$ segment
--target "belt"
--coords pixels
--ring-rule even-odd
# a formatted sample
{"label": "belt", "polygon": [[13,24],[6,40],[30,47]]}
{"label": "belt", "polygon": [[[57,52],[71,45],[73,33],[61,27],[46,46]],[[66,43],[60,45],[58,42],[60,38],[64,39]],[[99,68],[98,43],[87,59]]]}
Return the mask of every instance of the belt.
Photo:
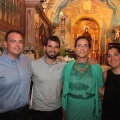
{"label": "belt", "polygon": [[0,115],[4,115],[15,114],[19,113],[24,110],[27,109],[29,109],[29,105],[25,105],[25,106],[18,108],[15,110],[11,110],[4,113],[0,113]]}

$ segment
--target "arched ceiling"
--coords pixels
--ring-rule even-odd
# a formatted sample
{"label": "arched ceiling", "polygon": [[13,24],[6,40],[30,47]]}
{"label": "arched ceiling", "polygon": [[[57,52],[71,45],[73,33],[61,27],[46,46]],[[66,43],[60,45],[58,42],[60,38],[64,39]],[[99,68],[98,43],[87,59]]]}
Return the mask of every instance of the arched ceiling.
{"label": "arched ceiling", "polygon": [[[82,0],[41,0],[46,2],[42,2],[42,5],[44,9],[44,11],[46,15],[49,19],[52,23],[53,22],[57,21],[56,19],[58,18],[58,14],[60,13],[62,9],[66,7],[68,4],[72,6],[68,8],[70,8],[71,9],[67,9],[68,14],[70,11],[71,13],[71,15],[76,13],[76,11],[80,9],[78,9],[79,5],[78,7],[78,2],[84,1]],[[120,0],[98,0],[96,1],[107,2],[116,9],[117,17],[119,17],[120,20],[120,5],[119,7],[120,3]],[[90,1],[94,2],[94,0],[83,0],[86,1]]]}
{"label": "arched ceiling", "polygon": [[[61,31],[61,27],[58,25],[61,25],[62,21],[61,23],[60,20],[61,14],[62,12],[66,19],[68,24],[64,24],[66,25],[64,29],[68,35],[65,34],[66,37],[67,35],[67,38],[65,38],[65,42],[66,40],[68,44],[69,42],[69,47],[72,48],[72,44],[75,38],[82,33],[83,33],[82,28],[89,22],[91,25],[92,23],[92,28],[89,24],[90,30],[90,32],[92,36],[92,38],[95,38],[95,42],[98,42],[99,50],[101,47],[101,40],[104,40],[104,38],[101,38],[106,34],[111,34],[110,32],[111,26],[113,27],[117,25],[120,25],[120,0],[42,0],[45,2],[42,2],[42,6],[47,17],[49,19],[53,26],[53,32],[55,28],[56,31]],[[104,42],[102,44],[104,47]],[[93,28],[96,28],[94,31]],[[69,39],[68,37],[69,35],[70,37]],[[77,31],[76,32],[76,33],[73,32]],[[77,32],[78,30],[79,32],[79,33]],[[84,5],[85,3],[85,7]],[[88,22],[87,21],[88,19]],[[95,37],[94,36],[95,34]]]}

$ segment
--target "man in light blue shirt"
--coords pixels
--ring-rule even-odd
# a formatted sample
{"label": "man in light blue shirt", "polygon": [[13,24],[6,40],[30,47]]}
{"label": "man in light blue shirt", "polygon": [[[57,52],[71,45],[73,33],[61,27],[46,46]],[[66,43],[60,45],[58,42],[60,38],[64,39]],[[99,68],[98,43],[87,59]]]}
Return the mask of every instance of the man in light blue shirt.
{"label": "man in light blue shirt", "polygon": [[4,45],[6,49],[3,54],[4,55],[0,56],[0,120],[30,120],[29,115],[29,99],[30,81],[30,72],[31,74],[30,67],[30,62],[31,62],[25,55],[21,54],[23,49],[23,40],[22,33],[16,30],[12,30],[8,31],[5,37]]}

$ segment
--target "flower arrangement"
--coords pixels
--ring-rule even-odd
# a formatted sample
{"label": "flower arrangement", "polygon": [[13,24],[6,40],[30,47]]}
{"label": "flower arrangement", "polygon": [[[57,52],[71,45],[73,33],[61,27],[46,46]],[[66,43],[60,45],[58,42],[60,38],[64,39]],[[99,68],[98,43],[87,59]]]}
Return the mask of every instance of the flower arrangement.
{"label": "flower arrangement", "polygon": [[69,57],[69,54],[63,47],[60,52],[60,57],[61,55],[66,62],[70,62],[71,61],[75,59],[73,57]]}
{"label": "flower arrangement", "polygon": [[73,61],[75,59],[73,58],[72,58],[67,55],[67,56],[64,57],[64,60],[67,62]]}
{"label": "flower arrangement", "polygon": [[64,48],[63,47],[60,51],[60,56],[61,56],[65,57],[67,54],[68,56],[68,54]]}

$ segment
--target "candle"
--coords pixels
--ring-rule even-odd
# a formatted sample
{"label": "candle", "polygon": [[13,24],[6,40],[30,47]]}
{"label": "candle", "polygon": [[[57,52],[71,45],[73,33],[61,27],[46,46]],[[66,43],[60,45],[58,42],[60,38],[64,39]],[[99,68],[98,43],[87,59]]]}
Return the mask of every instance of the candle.
{"label": "candle", "polygon": [[93,41],[93,52],[95,49],[95,36],[94,34]]}
{"label": "candle", "polygon": [[101,40],[99,38],[99,52],[101,52]]}
{"label": "candle", "polygon": [[105,52],[106,50],[106,41],[107,43],[106,38],[106,34],[105,36],[105,42],[104,40],[105,44]]}

